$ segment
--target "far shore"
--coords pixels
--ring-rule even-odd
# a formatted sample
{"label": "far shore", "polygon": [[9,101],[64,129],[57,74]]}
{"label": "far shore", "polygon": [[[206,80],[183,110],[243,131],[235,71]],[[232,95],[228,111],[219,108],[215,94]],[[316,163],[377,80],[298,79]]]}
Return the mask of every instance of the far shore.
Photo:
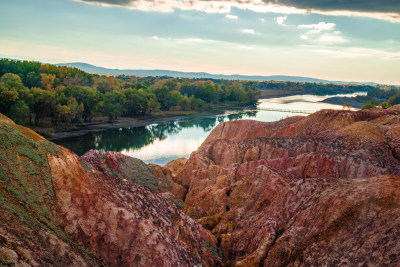
{"label": "far shore", "polygon": [[[86,122],[79,125],[71,125],[51,126],[48,122],[48,126],[27,126],[41,134],[49,140],[55,140],[69,137],[80,136],[92,132],[97,132],[112,129],[135,127],[141,127],[149,125],[172,121],[190,119],[194,119],[222,115],[235,114],[244,111],[249,111],[256,110],[256,106],[240,106],[236,105],[232,106],[228,105],[221,105],[208,110],[192,111],[165,111],[163,112],[159,111],[149,115],[134,118],[120,117],[115,122],[109,122],[107,117],[94,117],[91,122]],[[260,99],[264,99],[284,97],[295,95],[300,95],[303,93],[295,91],[296,92],[287,93],[287,91],[261,90],[262,92]]]}
{"label": "far shore", "polygon": [[121,117],[113,122],[109,122],[107,117],[96,117],[90,122],[84,123],[80,125],[65,125],[53,128],[54,127],[44,127],[32,126],[30,128],[42,134],[49,140],[53,141],[59,139],[70,137],[79,136],[92,132],[97,132],[112,129],[135,127],[141,127],[149,125],[172,121],[202,118],[213,116],[235,114],[244,111],[251,111],[257,109],[253,106],[229,106],[227,107],[220,107],[209,110],[204,110],[187,114],[183,112],[159,112],[155,114],[135,118]]}

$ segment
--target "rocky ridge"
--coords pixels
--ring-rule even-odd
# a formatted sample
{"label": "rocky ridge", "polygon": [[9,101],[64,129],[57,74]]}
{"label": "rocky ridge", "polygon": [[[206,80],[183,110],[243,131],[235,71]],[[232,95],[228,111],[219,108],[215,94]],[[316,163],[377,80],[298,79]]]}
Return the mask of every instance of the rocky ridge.
{"label": "rocky ridge", "polygon": [[157,266],[193,266],[199,264],[210,266],[250,266],[323,265],[336,266],[359,265],[400,265],[400,125],[400,105],[386,110],[345,111],[323,110],[306,117],[293,117],[276,122],[268,123],[246,120],[221,123],[214,129],[201,146],[188,160],[180,159],[169,163],[163,167],[151,164],[114,152],[90,151],[80,158],[68,150],[54,145],[28,129],[15,124],[4,116],[0,117],[0,258],[0,264],[38,266],[57,262],[64,265]]}
{"label": "rocky ridge", "polygon": [[[73,266],[98,266],[102,265],[119,266],[193,266],[199,264],[210,266],[218,265],[221,260],[216,247],[216,238],[188,215],[171,200],[132,180],[124,180],[108,171],[99,171],[67,149],[54,145],[28,129],[17,125],[3,116],[0,119],[0,245],[0,265],[42,266],[55,264]],[[121,158],[120,153],[114,153],[114,158]],[[149,187],[155,186],[149,182]]]}
{"label": "rocky ridge", "polygon": [[246,266],[323,265],[336,266],[365,264],[382,265],[395,265],[400,263],[400,190],[400,105],[387,110],[346,111],[323,110],[306,117],[293,117],[277,122],[267,123],[252,121],[237,121],[221,123],[213,130],[197,152],[193,154],[174,179],[188,190],[185,200],[185,210],[216,236],[227,266]]}

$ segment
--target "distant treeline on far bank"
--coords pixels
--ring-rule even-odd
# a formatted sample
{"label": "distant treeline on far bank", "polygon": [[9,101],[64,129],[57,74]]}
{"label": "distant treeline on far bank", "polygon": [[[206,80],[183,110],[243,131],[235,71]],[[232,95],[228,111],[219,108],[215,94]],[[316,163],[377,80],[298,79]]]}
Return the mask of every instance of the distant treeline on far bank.
{"label": "distant treeline on far bank", "polygon": [[45,64],[37,62],[2,59],[0,63],[0,112],[21,124],[39,125],[45,120],[50,120],[53,125],[63,124],[73,124],[91,121],[94,116],[108,116],[109,120],[113,121],[121,116],[136,117],[150,114],[155,112],[174,111],[184,113],[205,109],[210,109],[223,106],[255,105],[260,97],[260,90],[278,91],[287,94],[296,94],[300,93],[321,95],[376,90],[380,88],[366,85],[346,85],[268,81],[264,82],[214,79],[198,79],[159,77],[110,76],[90,74],[75,68]]}

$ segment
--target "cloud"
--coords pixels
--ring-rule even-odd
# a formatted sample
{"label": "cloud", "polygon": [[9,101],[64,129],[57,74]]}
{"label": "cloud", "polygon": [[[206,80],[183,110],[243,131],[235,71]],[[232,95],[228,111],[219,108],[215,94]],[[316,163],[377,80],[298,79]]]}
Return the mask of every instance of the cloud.
{"label": "cloud", "polygon": [[238,19],[238,16],[229,14],[228,13],[225,17],[229,19],[236,20]]}
{"label": "cloud", "polygon": [[374,0],[351,0],[347,1],[339,0],[275,0],[265,0],[266,3],[274,2],[283,5],[295,7],[301,9],[313,10],[330,11],[348,10],[349,11],[374,12],[379,12],[396,13],[400,14],[400,1],[396,0],[382,0],[378,1]]}
{"label": "cloud", "polygon": [[223,0],[74,0],[72,1],[82,2],[90,4],[97,4],[105,6],[118,6],[146,11],[171,12],[177,9],[184,10],[192,10],[209,13],[222,13],[229,14],[232,8],[236,8],[244,10],[249,10],[258,13],[300,14],[307,14],[311,13],[322,14],[332,16],[359,16],[366,17],[394,22],[400,22],[400,0],[383,0],[379,1],[373,0],[354,0],[350,1],[336,0],[240,0],[233,0],[229,1]]}
{"label": "cloud", "polygon": [[348,41],[342,37],[340,31],[334,31],[336,24],[334,23],[319,22],[318,24],[306,24],[298,25],[298,28],[305,29],[310,29],[307,33],[300,36],[301,40],[307,40],[319,43],[329,44],[338,43],[344,43]]}
{"label": "cloud", "polygon": [[254,29],[243,29],[242,32],[244,33],[251,34],[255,34],[255,33]]}
{"label": "cloud", "polygon": [[311,29],[313,30],[309,33],[319,33],[322,31],[326,31],[333,30],[337,24],[333,23],[320,22],[317,24],[306,24],[298,25],[299,28],[307,29]]}
{"label": "cloud", "polygon": [[[232,1],[220,1],[228,3],[258,4],[263,3],[266,5],[272,4],[278,6],[295,7],[293,8],[312,10],[331,11],[346,10],[350,11],[373,12],[400,13],[400,1],[396,0],[382,0],[378,1],[374,0],[354,0],[350,1],[336,0],[262,0],[264,1],[256,0],[249,0],[245,1],[241,0],[234,0]],[[132,5],[143,1],[139,0],[80,0],[82,1],[92,3],[101,3],[105,4],[127,6]],[[181,2],[192,3],[193,6],[200,3],[198,2],[218,2],[216,1],[198,1],[189,0]],[[157,2],[161,3],[162,1],[154,1],[147,1],[156,4]]]}
{"label": "cloud", "polygon": [[126,6],[130,4],[131,4],[132,0],[83,0],[83,1],[91,3],[101,3],[113,5],[117,5]]}
{"label": "cloud", "polygon": [[387,59],[391,59],[400,58],[400,51],[394,52],[390,52],[376,49],[360,48],[354,47],[356,48],[350,48],[342,50],[317,49],[313,51],[320,54],[331,55],[329,56],[348,58],[353,58],[360,57],[358,58],[369,57],[378,57]]}
{"label": "cloud", "polygon": [[283,16],[275,18],[276,22],[281,25],[282,25],[287,18],[287,16]]}
{"label": "cloud", "polygon": [[321,37],[320,35],[316,41],[322,43],[330,43],[328,44],[337,43],[343,43],[347,41],[342,37],[338,35],[330,34],[322,34]]}

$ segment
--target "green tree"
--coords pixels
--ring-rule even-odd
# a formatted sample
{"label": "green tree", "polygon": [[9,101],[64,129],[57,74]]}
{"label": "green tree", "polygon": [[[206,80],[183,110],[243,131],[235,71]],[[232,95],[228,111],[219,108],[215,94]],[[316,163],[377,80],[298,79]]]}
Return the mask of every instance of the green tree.
{"label": "green tree", "polygon": [[41,89],[42,88],[32,87],[31,91],[33,99],[30,109],[34,112],[35,116],[35,124],[38,125],[40,119],[43,122],[44,117],[50,116],[52,117],[56,115],[56,101],[55,94],[54,92]]}
{"label": "green tree", "polygon": [[389,108],[389,104],[385,101],[383,102],[380,104],[379,103],[379,107],[383,108],[381,109],[385,109]]}
{"label": "green tree", "polygon": [[177,106],[179,102],[183,97],[181,93],[178,91],[177,91],[174,90],[169,92],[168,101],[169,102],[168,105],[169,108]]}
{"label": "green tree", "polygon": [[246,93],[247,104],[252,105],[256,105],[258,101],[261,94],[261,92],[257,89],[249,89]]}
{"label": "green tree", "polygon": [[205,106],[205,102],[201,99],[197,98],[193,95],[189,98],[191,103],[191,108],[194,110],[200,109],[204,107]]}
{"label": "green tree", "polygon": [[129,117],[133,117],[139,115],[144,115],[150,113],[153,109],[157,107],[158,103],[155,94],[150,91],[141,89],[138,90],[130,88],[123,91],[126,97],[125,108],[124,107],[125,115]]}
{"label": "green tree", "polygon": [[157,100],[160,104],[160,109],[163,110],[168,110],[170,107],[170,102],[169,100],[170,96],[168,87],[164,85],[165,86],[153,88],[153,92],[155,93]]}
{"label": "green tree", "polygon": [[34,87],[38,87],[41,86],[41,75],[37,73],[33,72],[29,72],[26,77],[25,85],[30,88]]}
{"label": "green tree", "polygon": [[144,113],[146,108],[147,100],[144,94],[135,89],[130,88],[130,89],[123,90],[126,98],[125,106],[124,111],[125,109],[125,115],[129,117],[133,117]]}
{"label": "green tree", "polygon": [[179,100],[178,105],[180,106],[181,110],[189,110],[191,107],[191,103],[190,99],[186,96],[184,97],[183,97]]}
{"label": "green tree", "polygon": [[213,83],[207,82],[201,89],[198,95],[201,99],[208,103],[215,102],[219,100],[215,97],[217,90]]}
{"label": "green tree", "polygon": [[24,124],[24,123],[27,119],[29,117],[30,111],[28,105],[22,100],[18,100],[11,106],[9,114],[8,114],[10,118],[16,122],[18,124]]}
{"label": "green tree", "polygon": [[62,92],[67,96],[72,97],[76,99],[78,103],[83,105],[83,109],[81,117],[86,121],[91,121],[93,117],[93,114],[97,112],[99,108],[101,102],[104,98],[103,94],[94,88],[89,87],[85,86],[86,87],[78,86],[67,86]]}
{"label": "green tree", "polygon": [[397,95],[391,96],[388,100],[389,104],[393,106],[394,105],[396,105],[400,104],[400,94],[395,94]]}
{"label": "green tree", "polygon": [[376,102],[372,101],[370,102],[368,102],[361,107],[362,110],[373,108],[376,108],[377,105]]}
{"label": "green tree", "polygon": [[108,115],[110,123],[116,120],[123,112],[124,104],[125,106],[126,99],[125,95],[121,92],[119,91],[115,91],[117,92],[110,92],[105,94],[104,110],[107,115]]}
{"label": "green tree", "polygon": [[[30,90],[24,86],[19,76],[15,74],[9,73],[5,73],[0,79],[0,112],[10,117],[10,110],[13,105],[19,100],[23,101],[28,94]],[[21,106],[22,102],[17,105]],[[15,114],[15,107],[14,112]]]}

